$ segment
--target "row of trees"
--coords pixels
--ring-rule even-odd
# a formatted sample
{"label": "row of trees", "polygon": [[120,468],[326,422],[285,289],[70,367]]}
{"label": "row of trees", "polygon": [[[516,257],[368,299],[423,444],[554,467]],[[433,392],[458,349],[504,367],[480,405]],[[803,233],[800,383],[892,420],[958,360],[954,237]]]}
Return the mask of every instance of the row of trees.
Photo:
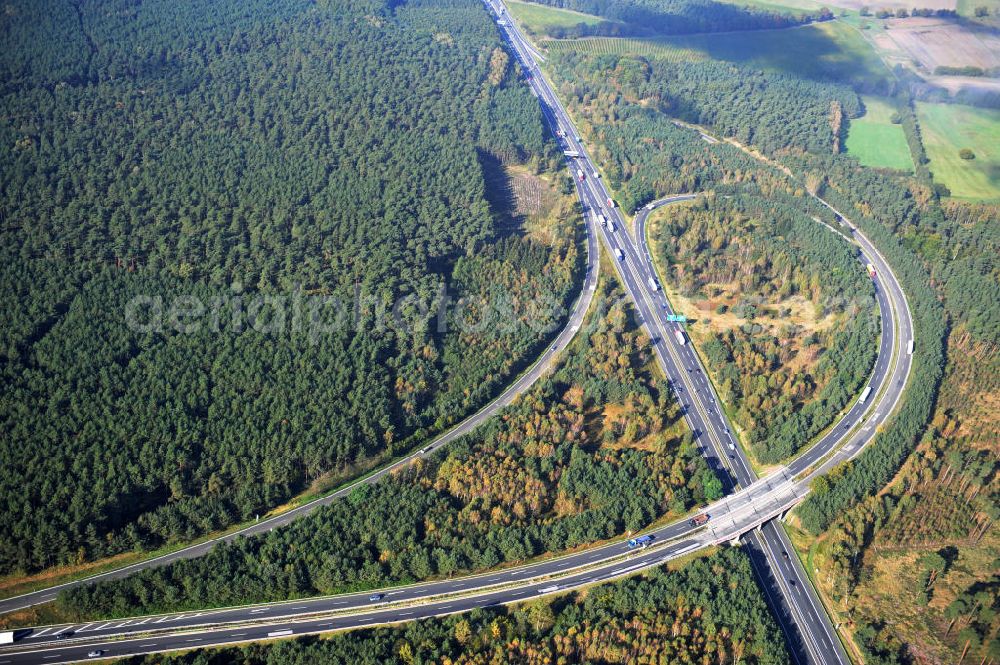
{"label": "row of trees", "polygon": [[403,626],[360,630],[320,640],[308,638],[271,644],[256,644],[213,651],[192,651],[176,656],[152,655],[130,660],[137,665],[175,664],[204,665],[238,662],[248,665],[278,665],[304,663],[388,663],[408,665],[419,661],[464,664],[499,663],[597,662],[608,663],[660,662],[681,663],[735,662],[752,664],[787,662],[788,658],[780,632],[755,583],[749,560],[740,550],[727,549],[689,563],[674,572],[658,568],[643,578],[632,578],[552,600],[542,599],[510,608],[489,608],[452,616],[412,622]]}
{"label": "row of trees", "polygon": [[921,207],[910,191],[888,176],[854,166],[853,162],[840,157],[814,158],[797,163],[799,171],[814,173],[823,196],[852,219],[872,240],[887,259],[905,289],[914,324],[915,360],[906,397],[894,417],[892,426],[878,433],[873,443],[855,460],[839,468],[818,485],[798,510],[805,527],[818,534],[849,507],[886,484],[918,442],[930,417],[944,365],[943,343],[946,330],[943,310],[930,284],[926,269],[918,257],[900,243],[893,230],[902,225],[920,226],[922,219]]}

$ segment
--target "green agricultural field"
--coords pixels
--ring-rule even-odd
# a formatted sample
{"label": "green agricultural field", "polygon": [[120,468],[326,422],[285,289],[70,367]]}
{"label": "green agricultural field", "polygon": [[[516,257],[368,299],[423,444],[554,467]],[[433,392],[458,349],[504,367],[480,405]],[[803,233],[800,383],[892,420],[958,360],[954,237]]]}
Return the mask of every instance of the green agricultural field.
{"label": "green agricultural field", "polygon": [[[930,161],[929,165],[935,180],[949,187],[954,198],[969,200],[983,200],[1000,199],[1000,111],[952,104],[917,103],[917,112],[926,151]],[[962,148],[971,148],[975,154],[975,160],[962,160],[958,153]]]}
{"label": "green agricultural field", "polygon": [[550,28],[556,27],[567,28],[581,24],[590,25],[598,25],[606,20],[593,15],[573,11],[554,8],[516,0],[508,0],[507,5],[510,11],[524,29],[534,34],[543,34]]}
{"label": "green agricultural field", "polygon": [[665,42],[681,47],[700,51],[710,58],[781,71],[819,80],[834,80],[857,85],[865,89],[877,88],[892,75],[868,43],[854,27],[837,20],[788,29],[693,35],[664,38]]}
{"label": "green agricultural field", "polygon": [[863,96],[866,113],[860,118],[851,120],[849,133],[846,143],[847,153],[854,156],[863,164],[872,167],[889,168],[912,172],[913,163],[904,132],[900,125],[892,123],[890,119],[894,111],[893,105],[877,97]]}
{"label": "green agricultural field", "polygon": [[569,50],[575,50],[598,54],[635,55],[666,60],[672,62],[704,60],[706,56],[701,52],[690,49],[679,47],[662,39],[611,38],[600,37],[592,38],[565,40],[552,40],[545,43],[546,48],[552,52],[563,52]]}
{"label": "green agricultural field", "polygon": [[981,7],[986,7],[992,17],[996,17],[1000,7],[1000,0],[957,0],[957,10],[960,15],[967,17],[973,17],[976,8]]}
{"label": "green agricultural field", "polygon": [[743,7],[750,7],[769,11],[795,15],[817,12],[824,7],[835,9],[816,0],[723,0],[721,1]]}

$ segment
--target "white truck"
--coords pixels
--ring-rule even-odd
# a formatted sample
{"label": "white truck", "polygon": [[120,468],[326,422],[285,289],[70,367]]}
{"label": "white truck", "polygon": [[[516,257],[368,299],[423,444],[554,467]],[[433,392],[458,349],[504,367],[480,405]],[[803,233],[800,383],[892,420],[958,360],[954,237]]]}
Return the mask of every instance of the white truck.
{"label": "white truck", "polygon": [[685,345],[686,341],[684,334],[681,330],[675,329],[673,332],[678,344],[682,346]]}
{"label": "white truck", "polygon": [[623,251],[619,248],[615,248],[614,252],[619,261],[624,261],[625,259],[625,255]]}
{"label": "white truck", "polygon": [[0,644],[13,644],[15,639],[15,635],[14,631],[4,631],[0,633]]}
{"label": "white truck", "polygon": [[659,285],[653,277],[649,277],[647,281],[651,290],[655,292],[659,290]]}
{"label": "white truck", "polygon": [[615,226],[613,222],[609,220],[608,219],[607,225],[607,229],[609,232],[614,233],[615,231]]}
{"label": "white truck", "polygon": [[871,386],[869,386],[864,389],[859,399],[859,403],[865,403],[869,396],[872,390]]}

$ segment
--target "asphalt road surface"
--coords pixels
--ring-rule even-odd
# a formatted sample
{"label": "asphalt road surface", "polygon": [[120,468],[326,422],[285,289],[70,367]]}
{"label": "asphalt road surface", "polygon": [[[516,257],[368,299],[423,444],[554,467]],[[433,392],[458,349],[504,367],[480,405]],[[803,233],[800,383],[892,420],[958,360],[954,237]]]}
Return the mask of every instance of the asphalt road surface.
{"label": "asphalt road surface", "polygon": [[346,496],[356,487],[362,484],[373,484],[388,474],[436,450],[469,433],[507,406],[527,390],[552,367],[558,355],[568,345],[582,325],[596,290],[599,268],[599,249],[596,242],[596,235],[591,229],[587,235],[587,264],[581,292],[571,307],[567,323],[532,366],[511,383],[501,394],[477,412],[417,451],[402,458],[357,481],[352,482],[332,493],[275,516],[263,519],[240,530],[151,559],[79,580],[0,600],[0,615],[54,600],[59,591],[80,585],[121,578],[143,569],[167,564],[182,559],[195,558],[206,553],[217,544],[240,537],[263,533],[301,518],[322,506],[330,504]]}
{"label": "asphalt road surface", "polygon": [[[29,629],[14,645],[0,648],[0,663],[59,663],[86,660],[92,650],[106,657],[190,648],[398,622],[526,599],[620,577],[704,547],[746,536],[757,572],[768,579],[766,593],[782,598],[792,624],[782,627],[799,635],[796,658],[808,662],[849,663],[783,531],[773,520],[802,500],[811,479],[859,453],[894,409],[906,383],[911,361],[904,348],[912,335],[912,324],[902,291],[887,264],[864,237],[843,216],[846,231],[877,270],[876,290],[882,325],[879,354],[869,382],[873,394],[863,403],[855,403],[835,426],[788,465],[765,478],[757,479],[732,433],[692,344],[679,344],[667,319],[671,306],[648,279],[657,279],[644,239],[647,209],[636,216],[633,238],[605,190],[568,117],[537,68],[520,33],[510,24],[500,27],[530,77],[530,83],[554,129],[565,133],[565,147],[582,155],[575,161],[586,175],[577,185],[587,220],[588,267],[583,289],[553,347],[491,404],[421,450],[359,482],[374,482],[384,474],[470,431],[524,391],[551,366],[554,355],[566,346],[580,327],[596,286],[599,239],[625,257],[613,260],[655,347],[657,358],[675,390],[701,450],[732,493],[707,508],[708,524],[699,528],[685,519],[648,532],[654,539],[650,547],[630,549],[621,541],[515,568],[382,590],[377,598],[368,592],[260,605]],[[224,538],[261,532],[286,523],[349,493],[352,486]],[[119,577],[143,567],[201,554],[218,541],[212,541],[82,582]],[[58,587],[1,602],[0,612],[52,599]],[[614,222],[614,232],[598,223],[600,215]],[[689,197],[684,195],[655,203],[652,208]]]}
{"label": "asphalt road surface", "polygon": [[[628,235],[626,224],[608,193],[566,113],[531,59],[523,37],[510,23],[504,28],[535,88],[565,136],[566,147],[577,155],[577,169],[584,174],[585,208],[600,221],[603,238],[615,257],[618,271],[657,352],[659,362],[674,389],[699,446],[711,466],[722,479],[727,491],[752,484],[757,478],[721,407],[700,359],[687,337],[682,324],[668,322],[667,317],[674,313],[662,290],[646,241],[645,221],[650,211],[664,204],[691,197],[673,197],[649,204],[637,213],[633,238]],[[779,617],[790,618],[795,624],[782,626],[789,636],[797,632],[803,639],[788,642],[797,660],[818,663],[850,663],[830,621],[781,528],[771,523],[750,536],[751,545],[762,555],[753,558],[763,583],[773,580],[768,591]],[[810,468],[824,457],[859,423],[873,400],[870,396],[865,403],[856,403],[827,435],[788,466],[793,476]],[[873,394],[889,374],[896,328],[887,292],[875,284],[881,321],[880,349],[870,382]],[[876,265],[876,273],[888,276],[902,298],[902,293],[884,262],[860,234],[854,233],[861,249],[859,260]],[[890,387],[887,403],[895,405],[909,370],[909,359],[904,359],[897,385]],[[846,454],[858,449],[867,438],[845,446]],[[900,328],[911,330],[907,316]],[[871,422],[864,429],[874,431]]]}

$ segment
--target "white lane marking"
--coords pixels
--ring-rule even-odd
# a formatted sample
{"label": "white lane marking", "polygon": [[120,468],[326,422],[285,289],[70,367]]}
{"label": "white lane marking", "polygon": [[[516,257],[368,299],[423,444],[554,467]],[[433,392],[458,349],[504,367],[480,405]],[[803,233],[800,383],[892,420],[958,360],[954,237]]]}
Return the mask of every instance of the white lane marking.
{"label": "white lane marking", "polygon": [[151,620],[148,618],[138,622],[135,624],[136,626],[141,625]]}
{"label": "white lane marking", "polygon": [[291,629],[281,629],[283,630],[272,631],[267,633],[267,637],[277,637],[291,635],[294,633]]}
{"label": "white lane marking", "polygon": [[88,630],[92,625],[93,627],[94,623],[90,623],[80,628],[77,632],[82,632]]}
{"label": "white lane marking", "polygon": [[145,643],[147,644],[143,644],[139,645],[141,649],[142,648],[154,646],[157,644],[155,643]]}
{"label": "white lane marking", "polygon": [[306,606],[297,606],[299,607],[294,607],[291,609],[296,610],[300,610],[307,609]]}
{"label": "white lane marking", "polygon": [[50,631],[54,629],[51,628],[46,628],[30,636],[32,637],[37,637],[41,636]]}
{"label": "white lane marking", "polygon": [[194,642],[201,641],[202,638],[192,638],[194,639],[189,639],[185,641],[187,642]]}
{"label": "white lane marking", "polygon": [[412,615],[414,613],[411,611],[407,611],[409,612],[400,612],[399,615],[402,616]]}

